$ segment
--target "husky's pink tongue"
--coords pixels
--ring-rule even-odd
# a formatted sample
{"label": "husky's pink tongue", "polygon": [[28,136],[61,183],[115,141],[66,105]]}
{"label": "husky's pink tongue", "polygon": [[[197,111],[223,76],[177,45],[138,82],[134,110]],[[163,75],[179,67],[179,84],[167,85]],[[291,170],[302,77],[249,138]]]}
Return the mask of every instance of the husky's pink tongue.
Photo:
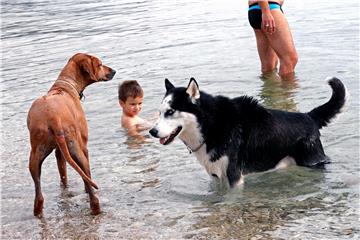
{"label": "husky's pink tongue", "polygon": [[166,140],[166,138],[160,138],[160,140],[159,140],[162,145],[164,145],[164,144]]}

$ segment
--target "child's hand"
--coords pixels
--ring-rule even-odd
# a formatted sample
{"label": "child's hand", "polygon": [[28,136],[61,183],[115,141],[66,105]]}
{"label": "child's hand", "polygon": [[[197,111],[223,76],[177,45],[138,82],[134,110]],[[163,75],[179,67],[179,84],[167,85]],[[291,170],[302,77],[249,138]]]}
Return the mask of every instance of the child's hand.
{"label": "child's hand", "polygon": [[149,122],[145,120],[143,120],[145,121],[140,124],[139,124],[134,125],[136,126],[136,130],[139,132],[143,131],[148,130],[152,127],[152,124]]}

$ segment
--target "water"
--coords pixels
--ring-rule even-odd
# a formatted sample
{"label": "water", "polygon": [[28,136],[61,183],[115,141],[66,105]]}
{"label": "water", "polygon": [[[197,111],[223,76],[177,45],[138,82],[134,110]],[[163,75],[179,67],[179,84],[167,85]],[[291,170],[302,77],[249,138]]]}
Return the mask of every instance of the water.
{"label": "water", "polygon": [[[358,1],[349,0],[344,3],[337,1],[286,1],[284,9],[291,27],[299,58],[296,74],[298,84],[280,83],[270,80],[261,80],[254,33],[247,23],[246,1],[227,0],[203,1],[196,0],[178,1],[153,0],[131,1],[93,1],[3,0],[1,16],[2,23],[1,114],[1,227],[2,239],[272,239],[359,239],[359,37]],[[255,174],[247,178],[243,187],[230,192],[224,191],[211,182],[205,171],[179,140],[166,147],[160,145],[156,139],[149,138],[149,143],[140,143],[128,138],[120,127],[120,111],[117,99],[117,86],[124,79],[137,79],[144,88],[145,96],[142,116],[146,118],[154,114],[164,94],[164,77],[170,78],[176,86],[185,86],[192,75],[198,80],[201,89],[214,94],[222,94],[232,97],[245,94],[254,96],[267,106],[290,110],[308,111],[330,98],[331,90],[324,80],[328,76],[336,76],[343,80],[351,95],[347,110],[330,126],[322,130],[322,139],[325,150],[332,160],[325,171],[316,171],[298,167],[267,173]],[[92,216],[81,178],[69,167],[69,188],[64,190],[60,187],[55,158],[52,154],[43,164],[42,187],[45,200],[44,217],[40,220],[32,216],[34,188],[28,169],[29,142],[26,121],[27,111],[35,98],[46,93],[69,58],[76,52],[88,52],[98,56],[107,64],[117,70],[117,74],[111,82],[95,84],[85,90],[86,99],[83,103],[89,126],[89,149],[93,178],[100,187],[98,192],[103,212],[100,216]]]}

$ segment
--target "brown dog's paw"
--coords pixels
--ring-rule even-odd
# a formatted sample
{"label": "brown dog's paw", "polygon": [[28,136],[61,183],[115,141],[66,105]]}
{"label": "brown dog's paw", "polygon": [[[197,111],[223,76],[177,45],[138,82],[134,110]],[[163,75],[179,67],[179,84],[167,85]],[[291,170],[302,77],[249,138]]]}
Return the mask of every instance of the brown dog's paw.
{"label": "brown dog's paw", "polygon": [[43,213],[42,208],[40,209],[34,209],[34,213],[33,211],[35,217],[39,218],[40,220],[43,216]]}
{"label": "brown dog's paw", "polygon": [[34,216],[35,216],[39,218],[43,217],[42,216],[42,212],[43,214],[42,209],[43,211],[44,198],[41,196],[37,197],[36,196],[34,203],[34,212],[33,210]]}
{"label": "brown dog's paw", "polygon": [[38,218],[38,219],[42,219],[43,217],[43,213],[42,212],[40,213],[37,215],[36,216],[34,212],[34,216]]}
{"label": "brown dog's paw", "polygon": [[90,200],[90,205],[92,212],[93,215],[97,215],[101,213],[101,211],[99,201],[97,197],[95,197]]}
{"label": "brown dog's paw", "polygon": [[60,183],[62,187],[63,189],[64,187],[64,189],[68,187],[68,182],[66,177],[62,177],[61,179],[61,183]]}
{"label": "brown dog's paw", "polygon": [[98,215],[102,212],[101,211],[99,204],[97,207],[93,207],[93,206],[91,207],[92,211],[91,214],[94,215]]}

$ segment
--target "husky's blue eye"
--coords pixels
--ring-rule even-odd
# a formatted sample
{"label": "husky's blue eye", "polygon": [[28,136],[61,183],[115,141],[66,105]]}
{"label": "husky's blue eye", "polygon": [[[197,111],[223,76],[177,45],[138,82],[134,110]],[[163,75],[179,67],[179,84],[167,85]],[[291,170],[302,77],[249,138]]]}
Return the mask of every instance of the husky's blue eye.
{"label": "husky's blue eye", "polygon": [[174,114],[176,112],[172,109],[170,109],[166,111],[164,115],[166,116],[170,116]]}

